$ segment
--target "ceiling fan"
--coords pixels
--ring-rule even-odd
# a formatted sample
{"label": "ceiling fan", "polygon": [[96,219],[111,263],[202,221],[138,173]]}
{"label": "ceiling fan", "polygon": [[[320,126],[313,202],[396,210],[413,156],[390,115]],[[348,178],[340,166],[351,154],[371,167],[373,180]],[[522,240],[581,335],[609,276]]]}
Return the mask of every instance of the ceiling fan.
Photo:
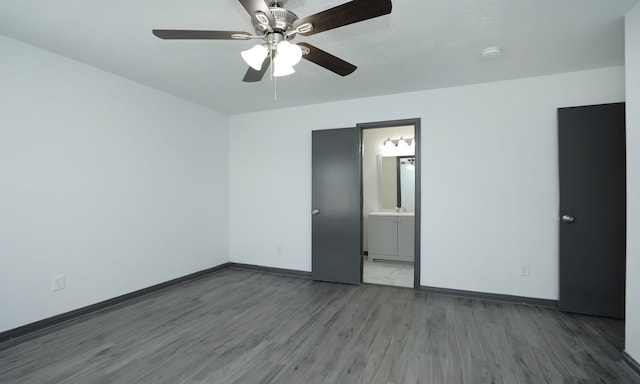
{"label": "ceiling fan", "polygon": [[290,42],[297,34],[308,36],[347,25],[381,16],[390,13],[392,8],[391,0],[354,0],[301,19],[294,13],[285,8],[286,0],[238,0],[250,15],[255,31],[255,35],[242,31],[176,30],[154,29],[153,34],[162,39],[198,39],[221,40],[239,40],[260,39],[264,42],[242,52],[242,57],[250,66],[242,80],[246,82],[256,82],[261,80],[273,61],[272,72],[273,76],[285,76],[295,72],[293,66],[303,58],[342,76],[350,75],[358,67],[307,43],[294,44]]}

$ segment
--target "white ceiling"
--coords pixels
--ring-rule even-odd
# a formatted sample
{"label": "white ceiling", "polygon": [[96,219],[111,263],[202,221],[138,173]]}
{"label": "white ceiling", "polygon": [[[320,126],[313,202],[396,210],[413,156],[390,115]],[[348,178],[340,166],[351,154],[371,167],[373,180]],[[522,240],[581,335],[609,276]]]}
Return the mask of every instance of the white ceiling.
{"label": "white ceiling", "polygon": [[[261,83],[245,83],[241,81],[247,68],[239,52],[254,45],[256,41],[177,41],[161,40],[150,34],[153,28],[176,29],[242,30],[253,33],[248,14],[237,0],[63,0],[0,0],[0,33],[228,114],[233,114],[380,95],[620,65],[624,62],[624,14],[640,0],[393,0],[392,14],[307,37],[297,36],[293,42],[307,42],[358,66],[354,73],[344,78],[305,60],[296,66],[297,73],[277,80],[277,100],[274,100],[274,85],[267,74]],[[343,3],[347,0],[289,0],[287,7],[301,18]],[[500,45],[504,51],[499,59],[491,61],[481,58],[479,53],[484,47]]]}

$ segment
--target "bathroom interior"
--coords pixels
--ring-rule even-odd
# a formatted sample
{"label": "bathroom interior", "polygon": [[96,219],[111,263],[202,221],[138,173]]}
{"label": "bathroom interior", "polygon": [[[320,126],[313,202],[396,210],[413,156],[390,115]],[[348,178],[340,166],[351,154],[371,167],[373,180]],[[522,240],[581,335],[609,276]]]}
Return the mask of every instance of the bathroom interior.
{"label": "bathroom interior", "polygon": [[363,282],[367,283],[406,287],[414,287],[415,185],[415,132],[414,125],[382,128],[363,129],[363,251]]}

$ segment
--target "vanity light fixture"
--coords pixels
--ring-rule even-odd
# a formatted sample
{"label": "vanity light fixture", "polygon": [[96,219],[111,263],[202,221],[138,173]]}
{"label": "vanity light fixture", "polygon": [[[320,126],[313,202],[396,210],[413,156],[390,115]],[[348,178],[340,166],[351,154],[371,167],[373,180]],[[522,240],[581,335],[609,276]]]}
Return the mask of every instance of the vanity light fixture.
{"label": "vanity light fixture", "polygon": [[396,144],[389,138],[387,138],[383,143],[383,147],[390,149],[396,146]]}
{"label": "vanity light fixture", "polygon": [[[412,138],[405,138],[401,137],[397,139],[394,139],[388,138],[383,142],[383,146],[387,148],[397,147],[412,146],[415,144],[415,140],[412,136]],[[401,142],[405,142],[402,145]]]}

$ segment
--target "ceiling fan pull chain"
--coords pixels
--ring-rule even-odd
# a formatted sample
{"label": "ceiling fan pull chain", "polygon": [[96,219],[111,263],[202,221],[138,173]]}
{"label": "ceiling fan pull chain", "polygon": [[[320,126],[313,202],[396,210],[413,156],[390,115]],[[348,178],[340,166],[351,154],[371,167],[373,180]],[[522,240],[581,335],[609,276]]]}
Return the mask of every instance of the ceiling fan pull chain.
{"label": "ceiling fan pull chain", "polygon": [[270,65],[270,81],[273,81],[274,76],[273,76],[275,64],[273,60],[273,49],[272,49],[270,44],[269,43],[269,47]]}
{"label": "ceiling fan pull chain", "polygon": [[270,69],[270,80],[273,81],[274,87],[274,101],[277,101],[277,77],[273,76],[275,67],[275,63],[273,59],[273,55],[274,49],[270,48],[269,52],[271,64]]}

